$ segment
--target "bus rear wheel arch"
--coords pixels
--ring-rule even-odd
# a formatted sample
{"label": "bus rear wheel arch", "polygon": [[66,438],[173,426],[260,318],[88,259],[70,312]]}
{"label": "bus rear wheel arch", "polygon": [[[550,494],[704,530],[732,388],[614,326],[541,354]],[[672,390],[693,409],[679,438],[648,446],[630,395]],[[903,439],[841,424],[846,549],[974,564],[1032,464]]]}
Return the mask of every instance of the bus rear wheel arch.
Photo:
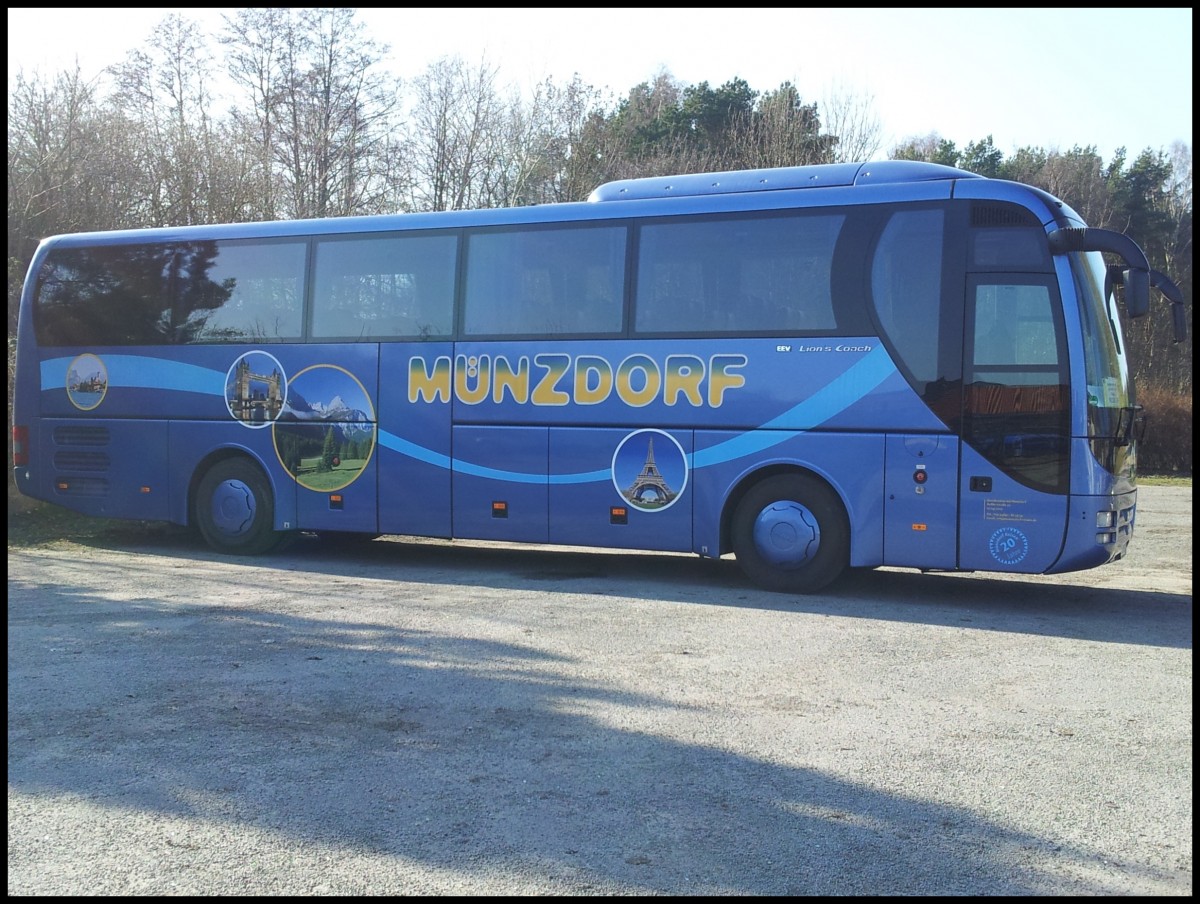
{"label": "bus rear wheel arch", "polygon": [[839,497],[824,481],[812,474],[795,472],[770,475],[751,486],[737,503],[730,524],[732,548],[739,566],[752,582],[772,592],[813,593],[825,588],[840,576],[848,565],[850,533],[847,515]]}
{"label": "bus rear wheel arch", "polygon": [[274,530],[274,498],[269,480],[257,464],[242,456],[220,459],[207,468],[196,486],[194,508],[195,523],[205,541],[218,552],[236,555],[259,555],[276,547],[285,535]]}

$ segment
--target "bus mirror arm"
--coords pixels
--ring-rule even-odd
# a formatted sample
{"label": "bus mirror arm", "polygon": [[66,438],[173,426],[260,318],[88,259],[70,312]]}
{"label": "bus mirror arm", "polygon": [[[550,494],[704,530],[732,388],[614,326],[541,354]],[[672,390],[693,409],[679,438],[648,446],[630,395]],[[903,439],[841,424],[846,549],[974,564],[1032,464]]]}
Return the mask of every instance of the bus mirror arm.
{"label": "bus mirror arm", "polygon": [[[1149,270],[1149,285],[1159,291],[1171,306],[1174,336],[1174,343],[1178,344],[1187,338],[1186,317],[1182,292],[1172,280],[1160,271]],[[1108,280],[1113,285],[1122,285],[1125,281],[1125,273],[1120,265],[1110,265],[1108,269]]]}
{"label": "bus mirror arm", "polygon": [[1122,233],[1095,227],[1068,227],[1055,230],[1047,235],[1052,254],[1062,254],[1074,251],[1095,251],[1112,253],[1121,257],[1127,265],[1122,280],[1125,287],[1125,304],[1130,318],[1143,317],[1149,309],[1150,267],[1144,252],[1132,239]]}
{"label": "bus mirror arm", "polygon": [[1150,273],[1150,286],[1157,288],[1171,306],[1174,332],[1174,342],[1177,344],[1184,341],[1187,337],[1186,317],[1183,294],[1175,283],[1164,274],[1153,269]]}

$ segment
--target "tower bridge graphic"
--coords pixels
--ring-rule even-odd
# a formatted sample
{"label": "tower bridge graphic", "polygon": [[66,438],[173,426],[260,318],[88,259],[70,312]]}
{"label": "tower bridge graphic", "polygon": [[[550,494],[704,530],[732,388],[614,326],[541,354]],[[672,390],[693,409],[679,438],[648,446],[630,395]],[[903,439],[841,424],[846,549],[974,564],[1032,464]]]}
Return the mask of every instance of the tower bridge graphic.
{"label": "tower bridge graphic", "polygon": [[236,366],[232,390],[228,402],[231,413],[236,419],[250,423],[263,423],[274,420],[282,410],[283,402],[282,376],[276,367],[270,375],[257,373],[253,371],[249,362],[243,358]]}
{"label": "tower bridge graphic", "polygon": [[632,503],[642,505],[665,505],[673,500],[678,495],[667,483],[655,463],[653,441],[652,437],[648,442],[646,459],[641,471],[634,481],[622,494]]}

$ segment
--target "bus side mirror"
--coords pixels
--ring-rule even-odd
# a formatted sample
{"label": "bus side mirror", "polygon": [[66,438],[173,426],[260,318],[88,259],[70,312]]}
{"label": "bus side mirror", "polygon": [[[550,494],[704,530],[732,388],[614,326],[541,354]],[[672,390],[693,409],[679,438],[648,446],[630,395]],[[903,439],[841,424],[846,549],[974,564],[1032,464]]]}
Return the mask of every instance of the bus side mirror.
{"label": "bus side mirror", "polygon": [[1131,268],[1124,271],[1125,304],[1128,315],[1132,318],[1139,318],[1146,315],[1149,309],[1150,274],[1148,270],[1137,268]]}

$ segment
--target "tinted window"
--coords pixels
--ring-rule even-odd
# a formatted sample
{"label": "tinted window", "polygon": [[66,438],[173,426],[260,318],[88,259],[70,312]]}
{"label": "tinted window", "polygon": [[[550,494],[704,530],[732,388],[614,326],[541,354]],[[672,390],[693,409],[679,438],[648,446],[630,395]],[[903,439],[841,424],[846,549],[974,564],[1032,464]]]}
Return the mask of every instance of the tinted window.
{"label": "tinted window", "polygon": [[941,210],[900,211],[892,215],[884,228],[873,259],[871,273],[871,293],[880,325],[914,380],[923,382],[934,381],[939,375],[939,351],[943,261],[944,214]]}
{"label": "tinted window", "polygon": [[166,280],[174,257],[171,248],[163,246],[108,246],[95,248],[63,249],[51,251],[40,271],[35,309],[35,324],[38,340],[43,345],[105,345],[156,344],[170,341],[171,312]]}
{"label": "tinted window", "polygon": [[175,342],[259,341],[300,338],[302,330],[303,288],[306,247],[304,242],[270,243],[194,243],[176,247],[179,268],[169,276],[175,291]]}
{"label": "tinted window", "polygon": [[420,338],[449,335],[452,328],[453,300],[457,237],[452,235],[326,240],[317,243],[313,303],[312,337],[319,338],[352,338],[385,337]]}
{"label": "tinted window", "polygon": [[464,321],[465,335],[535,335],[617,333],[622,330],[625,241],[625,227],[599,227],[475,233],[468,237]]}
{"label": "tinted window", "polygon": [[702,332],[731,333],[754,332],[790,333],[836,329],[833,296],[834,251],[845,218],[841,215],[825,213],[819,215],[666,222],[644,225],[640,231],[635,323],[637,331],[653,333]]}
{"label": "tinted window", "polygon": [[47,345],[119,345],[284,339],[300,337],[305,243],[229,243],[201,242],[63,249],[50,252],[39,277],[35,324],[40,343]]}

